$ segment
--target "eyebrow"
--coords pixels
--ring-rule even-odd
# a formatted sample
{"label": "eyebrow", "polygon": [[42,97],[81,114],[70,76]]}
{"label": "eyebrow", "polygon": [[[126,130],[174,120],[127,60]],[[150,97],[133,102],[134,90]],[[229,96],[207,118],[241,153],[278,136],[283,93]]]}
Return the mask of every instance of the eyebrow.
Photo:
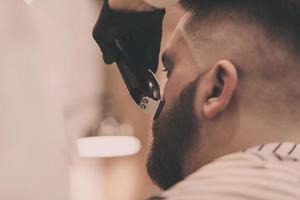
{"label": "eyebrow", "polygon": [[166,52],[165,51],[162,55],[162,62],[164,66],[168,71],[168,74],[172,74],[171,73],[174,67],[174,62],[170,55]]}

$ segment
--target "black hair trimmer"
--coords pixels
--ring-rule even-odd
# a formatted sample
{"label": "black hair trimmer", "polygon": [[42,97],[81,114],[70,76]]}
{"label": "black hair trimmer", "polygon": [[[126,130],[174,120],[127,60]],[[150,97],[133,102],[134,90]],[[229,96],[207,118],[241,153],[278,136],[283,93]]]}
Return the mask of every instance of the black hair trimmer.
{"label": "black hair trimmer", "polygon": [[158,83],[153,72],[145,67],[135,66],[133,62],[128,53],[129,51],[124,47],[127,45],[122,45],[122,40],[116,40],[116,44],[120,51],[119,56],[116,62],[122,77],[124,81],[131,96],[138,105],[141,110],[152,116],[154,120],[157,120],[164,106],[165,102],[161,97],[159,84]]}
{"label": "black hair trimmer", "polygon": [[108,0],[104,0],[103,8],[93,30],[93,37],[101,49],[103,54],[104,62],[108,64],[116,63],[132,98],[139,106],[141,110],[151,115],[154,119],[158,118],[164,106],[164,102],[161,98],[159,85],[153,72],[157,70],[162,33],[162,24],[165,13],[165,9],[141,12],[127,12],[114,10],[109,7]]}

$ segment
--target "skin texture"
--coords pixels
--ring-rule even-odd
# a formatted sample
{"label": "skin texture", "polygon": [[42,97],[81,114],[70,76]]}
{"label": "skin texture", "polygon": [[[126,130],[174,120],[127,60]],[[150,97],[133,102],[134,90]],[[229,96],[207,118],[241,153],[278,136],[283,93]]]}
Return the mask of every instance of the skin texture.
{"label": "skin texture", "polygon": [[[167,48],[164,53],[163,62],[168,71],[168,79],[164,91],[165,106],[160,119],[153,125],[153,143],[147,166],[149,174],[154,181],[163,189],[167,189],[208,163],[221,156],[258,145],[273,142],[300,142],[299,126],[300,122],[300,90],[299,86],[300,68],[298,58],[289,51],[288,34],[284,37],[275,39],[270,36],[263,27],[254,22],[242,22],[236,19],[244,19],[245,16],[208,16],[195,20],[191,14],[187,13],[179,23]],[[122,0],[111,0],[111,5],[116,8],[128,10],[134,9],[143,11],[142,7],[129,6]],[[124,7],[118,5],[117,1],[122,1]],[[194,85],[191,90],[190,85]]]}
{"label": "skin texture", "polygon": [[[267,36],[263,30],[251,24],[244,25],[230,20],[221,22],[208,17],[198,22],[196,26],[191,15],[185,14],[175,31],[165,52],[163,58],[164,65],[168,70],[168,80],[165,87],[164,96],[166,103],[161,119],[154,123],[153,130],[154,141],[148,163],[148,170],[151,177],[162,189],[167,189],[208,163],[221,156],[265,143],[290,141],[299,142],[299,115],[297,109],[299,101],[291,101],[293,95],[296,100],[298,86],[294,86],[300,73],[294,69],[297,62],[290,56],[279,48],[280,43],[275,44],[269,41]],[[202,79],[197,82],[194,89],[189,91],[196,94],[189,96],[189,101],[192,105],[192,112],[185,112],[191,107],[177,102],[183,102],[186,89],[198,76]],[[283,75],[291,77],[288,82],[284,79]],[[249,34],[250,30],[254,34]],[[188,118],[189,123],[185,123]]]}

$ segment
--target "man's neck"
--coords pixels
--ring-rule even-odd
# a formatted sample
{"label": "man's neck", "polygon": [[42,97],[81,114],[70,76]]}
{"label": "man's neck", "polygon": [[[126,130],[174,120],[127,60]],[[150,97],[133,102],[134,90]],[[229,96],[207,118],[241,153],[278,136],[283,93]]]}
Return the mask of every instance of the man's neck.
{"label": "man's neck", "polygon": [[257,145],[270,143],[277,142],[291,142],[300,143],[300,122],[285,120],[287,121],[273,119],[270,117],[264,117],[260,119],[255,117],[251,117],[251,115],[247,115],[246,117],[240,117],[240,124],[235,139],[235,143],[241,144],[243,148],[248,148]]}

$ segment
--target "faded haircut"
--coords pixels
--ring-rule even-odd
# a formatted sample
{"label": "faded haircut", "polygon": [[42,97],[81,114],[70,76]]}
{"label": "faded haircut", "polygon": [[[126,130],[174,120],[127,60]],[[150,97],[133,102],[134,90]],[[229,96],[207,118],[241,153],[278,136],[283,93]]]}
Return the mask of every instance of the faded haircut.
{"label": "faded haircut", "polygon": [[181,4],[185,9],[186,11],[191,12],[196,19],[207,15],[225,18],[228,16],[232,18],[233,16],[237,20],[239,20],[246,24],[251,20],[251,21],[261,25],[265,30],[269,37],[275,41],[277,39],[286,42],[285,46],[292,52],[298,56],[300,53],[300,0],[181,0]]}
{"label": "faded haircut", "polygon": [[[188,32],[195,36],[189,42],[196,52],[204,49],[205,55],[215,54],[214,49],[221,48],[221,57],[228,59],[234,63],[239,71],[239,83],[244,82],[242,90],[249,100],[247,103],[253,102],[253,94],[256,94],[256,100],[253,104],[263,103],[265,111],[269,105],[269,110],[274,116],[273,106],[286,107],[283,113],[289,112],[298,117],[299,113],[300,99],[300,6],[300,0],[181,0],[180,2],[184,9],[192,15]],[[237,25],[237,31],[241,24],[243,28],[248,26],[250,28],[239,35],[245,34],[262,33],[265,40],[256,40],[256,34],[251,41],[247,40],[236,43],[232,42],[232,46],[239,51],[231,56],[225,55],[223,49],[228,49],[228,46],[225,47],[216,45],[210,41],[208,42],[214,46],[206,51],[205,46],[205,42],[200,43],[202,46],[197,45],[201,38],[195,38],[198,36],[197,32],[201,32],[202,27],[197,25],[199,21],[205,21],[207,18],[212,19],[210,26],[219,26],[222,30],[222,22]],[[231,41],[233,37],[225,35],[222,41]],[[246,51],[253,47],[254,51]],[[233,36],[238,37],[239,33]],[[212,60],[210,64],[216,61]],[[193,57],[197,58],[197,54]]]}

